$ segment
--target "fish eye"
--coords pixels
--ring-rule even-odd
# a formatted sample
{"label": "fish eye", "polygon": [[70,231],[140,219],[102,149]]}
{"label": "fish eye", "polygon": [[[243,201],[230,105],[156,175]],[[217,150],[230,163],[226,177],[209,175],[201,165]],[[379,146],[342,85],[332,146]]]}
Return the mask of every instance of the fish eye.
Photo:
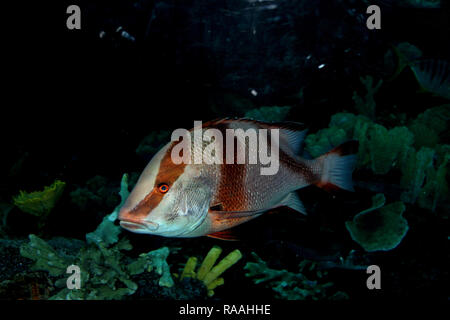
{"label": "fish eye", "polygon": [[158,185],[158,189],[161,193],[165,193],[169,190],[169,186],[165,183],[162,183]]}

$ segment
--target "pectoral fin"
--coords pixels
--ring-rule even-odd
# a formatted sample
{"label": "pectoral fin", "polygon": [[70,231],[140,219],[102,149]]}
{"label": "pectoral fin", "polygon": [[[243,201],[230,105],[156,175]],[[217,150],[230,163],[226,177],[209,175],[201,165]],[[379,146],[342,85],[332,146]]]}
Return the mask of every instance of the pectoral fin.
{"label": "pectoral fin", "polygon": [[217,221],[230,220],[230,219],[234,220],[242,218],[248,218],[256,216],[261,214],[268,210],[268,209],[259,210],[251,211],[224,211],[212,210],[210,209],[209,213],[213,219]]}

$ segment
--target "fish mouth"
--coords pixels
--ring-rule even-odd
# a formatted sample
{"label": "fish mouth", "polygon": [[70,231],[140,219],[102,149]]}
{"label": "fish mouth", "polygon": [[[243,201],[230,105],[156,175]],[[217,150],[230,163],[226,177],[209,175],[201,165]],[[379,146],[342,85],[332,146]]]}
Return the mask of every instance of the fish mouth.
{"label": "fish mouth", "polygon": [[120,221],[120,226],[130,231],[136,232],[140,232],[151,231],[151,232],[156,231],[159,227],[160,226],[156,223],[152,222],[144,222],[146,223],[131,221],[125,220],[121,220],[123,221]]}

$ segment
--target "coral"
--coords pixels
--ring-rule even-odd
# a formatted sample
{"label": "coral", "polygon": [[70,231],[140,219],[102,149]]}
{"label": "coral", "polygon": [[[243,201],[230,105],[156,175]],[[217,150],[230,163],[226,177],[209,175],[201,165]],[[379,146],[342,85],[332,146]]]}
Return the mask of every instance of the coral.
{"label": "coral", "polygon": [[171,278],[170,268],[166,260],[169,254],[169,248],[163,246],[162,248],[146,253],[141,254],[137,260],[126,267],[131,275],[141,274],[145,269],[149,272],[153,271],[157,273],[160,277],[159,281],[159,285],[163,287],[172,287],[174,284],[172,277]]}
{"label": "coral", "polygon": [[117,186],[108,182],[107,178],[100,176],[95,176],[87,181],[85,186],[80,187],[70,192],[71,201],[78,207],[83,211],[89,210],[96,211],[100,210],[105,208],[105,207],[113,209],[116,205],[119,200],[115,190]]}
{"label": "coral", "polygon": [[446,154],[444,159],[437,169],[433,167],[429,167],[427,171],[427,181],[419,195],[418,203],[420,207],[429,209],[435,211],[438,202],[448,197],[449,191],[446,176],[448,172],[448,168],[450,157],[450,152],[446,153]]}
{"label": "coral", "polygon": [[339,113],[331,117],[329,128],[321,129],[317,133],[308,135],[305,140],[305,150],[309,152],[311,156],[315,157],[319,156],[349,139],[355,139],[359,141],[358,164],[359,167],[369,165],[374,173],[379,174],[386,174],[394,166],[402,162],[409,147],[414,142],[414,135],[405,127],[396,127],[389,130],[382,126],[373,122],[368,118],[364,116],[359,116],[349,113]]}
{"label": "coral", "polygon": [[2,238],[6,238],[7,236],[7,228],[8,230],[7,221],[9,213],[13,208],[14,206],[8,203],[4,202],[0,202],[0,237]]}
{"label": "coral", "polygon": [[[439,106],[428,109],[412,121],[408,128],[414,133],[415,139],[414,145],[418,150],[421,147],[427,147],[434,148],[438,144],[441,137],[445,132],[449,125],[450,115],[450,103],[445,105]],[[445,139],[450,137],[442,137]]]}
{"label": "coral", "polygon": [[409,203],[415,203],[420,193],[428,171],[433,167],[433,160],[436,152],[432,149],[423,147],[417,152],[412,148],[410,148],[406,158],[402,167],[402,175],[400,183],[402,187],[406,189],[401,196],[402,201]]}
{"label": "coral", "polygon": [[105,217],[96,229],[96,230],[86,235],[86,239],[88,243],[101,243],[107,246],[114,243],[118,241],[118,236],[121,232],[121,228],[113,223],[117,218],[120,209],[125,202],[128,197],[129,193],[128,186],[128,175],[124,174],[122,178],[121,183],[119,194],[121,198],[120,204],[116,207],[112,213]]}
{"label": "coral", "polygon": [[374,98],[374,96],[380,88],[383,82],[381,79],[375,86],[374,83],[374,79],[370,76],[360,78],[361,83],[363,84],[366,90],[366,93],[364,97],[362,97],[355,91],[353,94],[353,100],[355,103],[355,108],[359,113],[368,117],[371,119],[375,119],[376,105]]}
{"label": "coral", "polygon": [[318,157],[332,149],[334,147],[348,140],[346,132],[342,129],[337,127],[332,127],[319,130],[316,134],[311,134],[306,137],[305,142],[305,148],[308,153],[314,158]]}
{"label": "coral", "polygon": [[187,278],[193,278],[202,281],[208,291],[208,296],[210,297],[214,295],[214,290],[216,287],[224,284],[224,279],[220,277],[222,274],[243,257],[242,256],[241,252],[237,249],[233,251],[224,258],[216,265],[214,265],[223,250],[220,247],[214,246],[208,253],[204,259],[201,266],[199,268],[197,273],[194,272],[197,264],[197,258],[191,256],[186,263],[181,275],[180,280]]}
{"label": "coral", "polygon": [[357,214],[352,221],[346,221],[346,227],[353,240],[363,247],[367,252],[377,251],[381,250],[386,251],[394,249],[402,240],[409,229],[407,221],[402,216],[406,206],[401,202],[396,202],[385,206],[385,198],[383,194],[377,194],[372,199],[373,203],[372,207]]}
{"label": "coral", "polygon": [[426,180],[423,186],[420,190],[417,200],[420,207],[435,211],[438,203],[448,198],[449,191],[447,175],[449,171],[448,168],[450,161],[450,145],[438,145],[435,150],[437,156],[433,166],[428,166],[426,170]]}
{"label": "coral", "polygon": [[281,299],[294,300],[307,300],[332,299],[340,297],[346,297],[345,293],[339,292],[333,295],[329,295],[328,289],[334,285],[330,282],[320,282],[317,280],[310,280],[305,274],[309,273],[314,274],[316,278],[321,278],[328,273],[315,270],[315,264],[305,260],[300,264],[298,273],[291,272],[284,269],[280,270],[272,269],[268,267],[267,263],[257,256],[256,253],[251,253],[257,262],[248,262],[243,269],[247,270],[246,276],[251,278],[255,284],[262,284],[276,292],[276,297]]}
{"label": "coral", "polygon": [[71,264],[69,260],[71,260],[60,256],[53,247],[49,245],[43,240],[36,236],[32,234],[29,237],[30,242],[26,244],[21,246],[20,250],[21,256],[31,259],[35,261],[34,265],[30,268],[33,270],[43,270],[48,271],[51,276],[59,276],[65,273],[68,266]]}
{"label": "coral", "polygon": [[[159,285],[169,287],[173,285],[169,267],[166,260],[170,250],[165,247],[140,255],[137,260],[131,262],[122,252],[132,249],[131,244],[126,240],[117,241],[121,227],[113,225],[118,213],[128,195],[127,174],[122,177],[120,194],[122,201],[110,215],[106,216],[102,222],[95,231],[86,235],[86,245],[80,249],[76,255],[65,254],[58,252],[48,243],[34,235],[29,236],[30,242],[22,245],[20,249],[21,255],[34,261],[33,269],[47,271],[52,277],[60,277],[55,283],[56,287],[60,288],[59,292],[54,295],[49,299],[121,299],[125,296],[133,294],[138,288],[137,284],[131,280],[131,276],[137,275],[146,272],[155,272],[159,277]],[[78,265],[81,271],[81,288],[77,290],[66,289],[66,270],[69,265]]]}
{"label": "coral", "polygon": [[[373,172],[377,174],[387,174],[394,164],[401,162],[407,149],[413,142],[414,136],[406,127],[396,127],[389,130],[382,126],[377,124],[373,124],[368,131],[367,136],[361,136],[363,145],[370,146],[369,149],[370,164]],[[365,142],[363,138],[367,139]]]}
{"label": "coral", "polygon": [[247,111],[243,117],[261,121],[274,122],[279,122],[285,120],[291,108],[290,106],[267,106]]}
{"label": "coral", "polygon": [[66,183],[59,180],[55,180],[53,184],[45,187],[43,191],[39,191],[27,193],[21,190],[19,195],[13,198],[13,203],[23,211],[39,217],[45,218],[51,211],[62,194]]}

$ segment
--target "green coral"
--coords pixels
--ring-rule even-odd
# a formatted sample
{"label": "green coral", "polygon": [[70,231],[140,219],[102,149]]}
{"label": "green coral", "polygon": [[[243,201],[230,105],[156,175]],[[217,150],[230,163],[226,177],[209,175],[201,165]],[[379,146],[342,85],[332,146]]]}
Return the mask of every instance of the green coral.
{"label": "green coral", "polygon": [[386,251],[394,249],[399,244],[406,234],[409,228],[406,220],[402,216],[406,206],[401,202],[395,202],[385,206],[385,198],[383,194],[376,194],[372,200],[373,204],[372,207],[357,214],[352,221],[346,221],[346,227],[353,240],[363,247],[367,252],[378,251]]}
{"label": "green coral", "polygon": [[65,273],[67,268],[71,263],[66,259],[60,256],[53,247],[52,247],[43,240],[36,236],[32,234],[29,236],[30,242],[20,248],[21,255],[27,258],[34,260],[36,263],[32,266],[32,270],[43,270],[48,271],[50,275],[55,276],[59,276]]}
{"label": "green coral", "polygon": [[119,193],[121,200],[120,204],[116,207],[112,213],[106,216],[96,229],[96,230],[86,235],[86,239],[88,243],[101,243],[107,246],[114,243],[118,241],[118,237],[121,231],[120,227],[114,224],[114,221],[117,219],[120,209],[125,202],[128,197],[129,193],[128,186],[128,175],[124,174],[121,181],[121,185]]}
{"label": "green coral", "polygon": [[[61,278],[55,282],[56,287],[60,288],[59,292],[49,299],[120,299],[127,295],[133,294],[138,288],[137,284],[131,280],[131,276],[152,271],[156,272],[160,277],[159,284],[168,287],[172,286],[173,282],[167,262],[169,251],[166,247],[143,254],[136,261],[132,261],[122,252],[133,249],[131,245],[125,238],[118,242],[118,236],[120,232],[120,227],[113,224],[120,209],[128,195],[127,175],[123,175],[120,194],[122,201],[113,212],[105,218],[95,231],[86,235],[86,245],[75,255],[65,255],[58,252],[46,242],[34,235],[29,236],[30,242],[22,245],[20,251],[22,255],[34,261],[33,269],[47,271],[52,276]],[[80,266],[81,288],[73,290],[66,288],[66,270],[69,265]]]}
{"label": "green coral", "polygon": [[371,119],[375,119],[376,107],[376,103],[374,97],[379,90],[383,82],[382,80],[379,80],[377,84],[374,84],[374,79],[370,76],[360,78],[361,83],[365,86],[366,92],[364,96],[361,96],[355,91],[352,98],[355,103],[355,108],[359,113],[368,117]]}
{"label": "green coral", "polygon": [[404,190],[401,196],[402,201],[413,204],[417,201],[420,207],[435,210],[439,202],[445,200],[448,190],[447,168],[449,163],[447,154],[449,153],[447,145],[440,145],[441,141],[448,139],[448,122],[450,118],[450,105],[444,105],[431,108],[420,114],[409,123],[408,127],[400,126],[389,128],[374,122],[365,116],[348,113],[338,113],[332,116],[328,128],[322,129],[307,136],[305,140],[305,150],[313,157],[319,156],[349,139],[359,140],[358,162],[357,166],[371,169],[374,174],[385,175],[393,169],[397,170],[402,174],[399,183]]}
{"label": "green coral", "polygon": [[305,141],[306,149],[310,155],[314,158],[318,157],[332,149],[334,147],[348,140],[346,132],[342,129],[337,127],[332,127],[319,130],[316,134],[311,134],[306,137]]}
{"label": "green coral", "polygon": [[369,165],[375,174],[386,174],[395,165],[402,161],[405,155],[407,148],[414,142],[414,135],[405,127],[396,127],[389,130],[383,126],[375,123],[365,116],[356,115],[349,113],[339,113],[331,117],[329,128],[319,130],[317,133],[308,135],[305,140],[305,150],[309,152],[313,157],[317,157],[349,139],[359,140],[358,167]]}
{"label": "green coral", "polygon": [[261,121],[274,122],[279,122],[285,120],[291,108],[290,106],[266,106],[257,109],[253,109],[246,112],[243,117]]}
{"label": "green coral", "polygon": [[146,253],[141,254],[137,260],[126,267],[131,275],[141,274],[144,270],[157,272],[156,273],[161,276],[159,280],[159,285],[165,287],[172,287],[174,284],[172,277],[171,278],[170,268],[166,260],[169,254],[169,248],[165,247],[161,247],[163,248]]}
{"label": "green coral", "polygon": [[[447,198],[449,194],[449,190],[447,182],[447,178],[448,168],[450,161],[450,151],[447,150],[444,157],[437,169],[433,167],[429,167],[426,174],[427,180],[419,195],[418,199],[418,203],[420,207],[429,209],[435,211],[438,202]],[[446,145],[449,149],[450,146]]]}
{"label": "green coral", "polygon": [[370,146],[368,154],[370,158],[370,164],[374,173],[379,174],[385,174],[389,172],[392,167],[396,164],[398,160],[402,160],[407,148],[414,142],[414,135],[405,127],[396,127],[389,130],[382,126],[377,124],[373,124],[368,131],[368,134],[364,137],[367,141],[361,140],[363,141],[362,145]]}
{"label": "green coral", "polygon": [[429,169],[433,166],[433,159],[435,155],[435,151],[433,149],[422,147],[417,153],[414,149],[410,149],[404,164],[402,168],[401,186],[407,190],[402,194],[402,201],[409,203],[415,203],[422,189],[423,184],[426,178],[426,174]]}
{"label": "green coral", "polygon": [[449,192],[447,175],[450,162],[450,145],[440,145],[436,150],[437,156],[437,166],[429,167],[426,174],[427,180],[419,195],[418,202],[420,207],[429,209],[435,211],[438,202],[448,198]]}
{"label": "green coral", "polygon": [[224,278],[220,277],[222,274],[236,263],[242,258],[242,253],[237,249],[233,251],[225,257],[218,263],[214,266],[222,251],[221,247],[215,246],[208,252],[201,265],[196,272],[197,261],[197,257],[189,257],[185,265],[181,275],[180,280],[187,278],[192,278],[201,281],[206,288],[208,296],[211,297],[214,295],[214,289],[219,286],[224,284]]}
{"label": "green coral", "polygon": [[418,201],[419,206],[434,211],[439,201],[446,199],[449,190],[447,177],[450,155],[450,145],[439,145],[435,150],[423,147],[417,152],[411,149],[403,168],[402,173],[401,184],[406,190],[402,195],[402,200],[409,203],[414,203]]}
{"label": "green coral", "polygon": [[418,150],[421,147],[427,147],[434,148],[438,144],[441,139],[450,138],[450,137],[440,137],[445,134],[448,127],[449,127],[450,113],[450,103],[445,105],[439,106],[428,109],[412,121],[408,128],[414,133],[415,139],[414,145]]}
{"label": "green coral", "polygon": [[[295,300],[309,300],[332,299],[340,297],[348,298],[344,293],[338,292],[332,295],[327,290],[334,285],[332,282],[318,281],[327,273],[315,270],[315,264],[305,260],[299,265],[299,272],[291,272],[284,269],[279,270],[268,267],[267,263],[257,256],[256,253],[251,253],[257,262],[248,262],[243,269],[247,270],[246,276],[251,278],[256,285],[262,284],[276,292],[276,297],[280,299]],[[317,280],[310,280],[312,276],[316,276]],[[313,274],[309,277],[305,276],[308,274]]]}
{"label": "green coral", "polygon": [[7,238],[8,225],[7,222],[10,211],[15,207],[11,204],[4,202],[0,202],[0,237],[3,238]]}
{"label": "green coral", "polygon": [[20,190],[20,194],[13,198],[13,203],[24,212],[43,218],[45,218],[51,211],[62,194],[66,183],[59,180],[55,180],[53,184],[49,186],[45,186],[43,191],[39,191],[28,193]]}

